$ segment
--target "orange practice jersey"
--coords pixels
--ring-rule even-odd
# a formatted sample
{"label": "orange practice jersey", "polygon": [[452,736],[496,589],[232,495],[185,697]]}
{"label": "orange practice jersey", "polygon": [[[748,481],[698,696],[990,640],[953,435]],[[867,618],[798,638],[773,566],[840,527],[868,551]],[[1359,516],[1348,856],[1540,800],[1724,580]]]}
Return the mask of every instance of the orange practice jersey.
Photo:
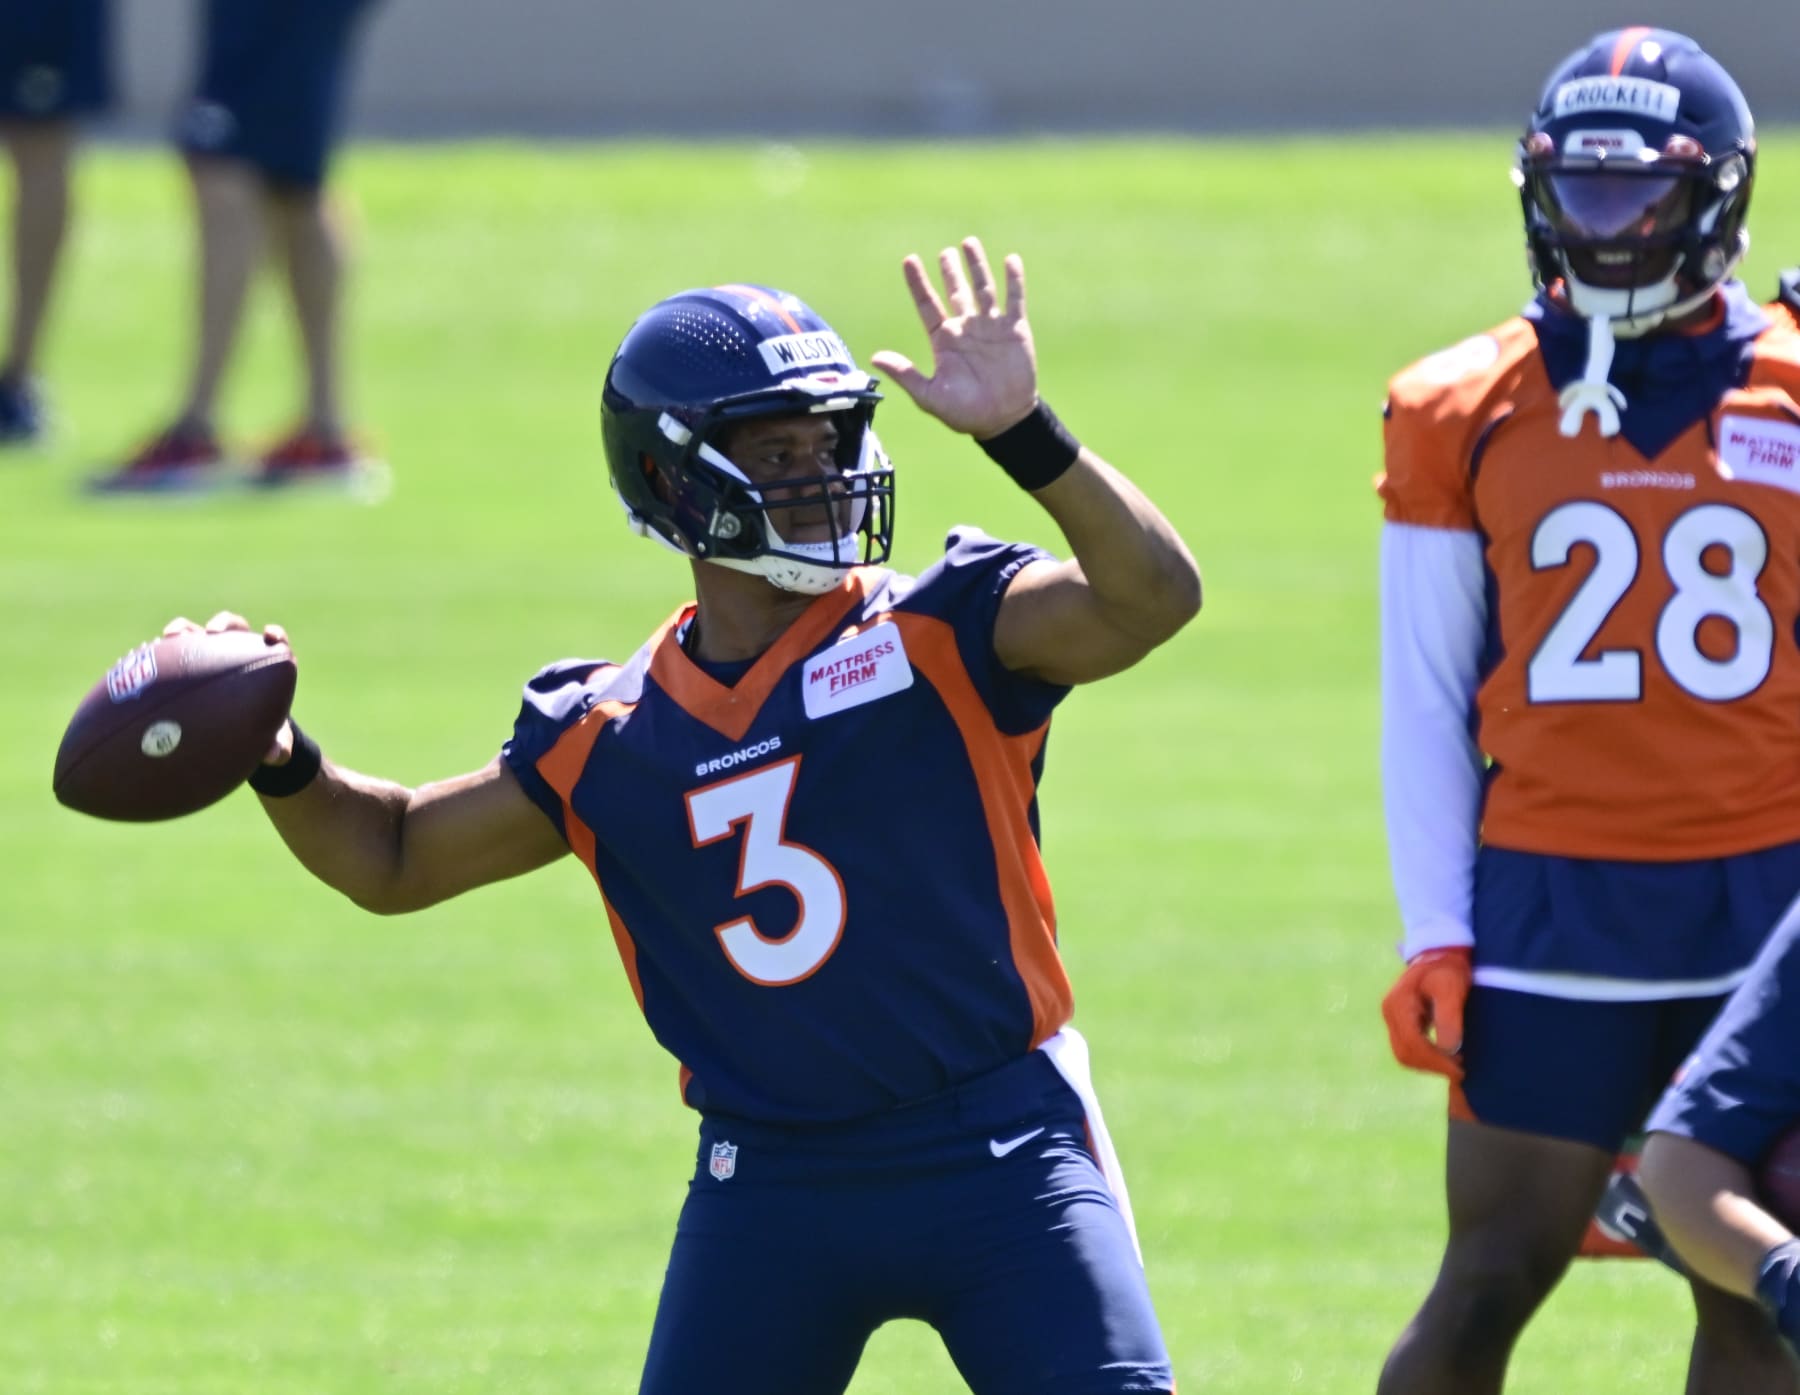
{"label": "orange practice jersey", "polygon": [[1381,493],[1390,523],[1478,533],[1489,573],[1487,657],[1477,698],[1478,742],[1493,764],[1482,821],[1482,841],[1495,846],[1574,857],[1660,861],[1722,857],[1800,839],[1800,332],[1791,316],[1761,311],[1734,284],[1715,322],[1696,333],[1622,342],[1614,383],[1627,391],[1626,431],[1604,439],[1590,417],[1574,439],[1560,434],[1558,388],[1579,370],[1587,326],[1540,303],[1529,313],[1403,370],[1391,383]]}

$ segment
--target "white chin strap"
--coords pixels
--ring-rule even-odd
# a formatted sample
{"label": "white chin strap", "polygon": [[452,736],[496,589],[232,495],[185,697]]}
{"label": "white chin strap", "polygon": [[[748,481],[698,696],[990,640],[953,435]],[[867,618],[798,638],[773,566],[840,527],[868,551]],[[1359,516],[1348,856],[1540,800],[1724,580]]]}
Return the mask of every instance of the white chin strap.
{"label": "white chin strap", "polygon": [[1589,344],[1584,376],[1565,385],[1558,400],[1563,412],[1558,426],[1563,437],[1573,438],[1579,436],[1586,415],[1591,412],[1597,417],[1601,436],[1609,439],[1620,431],[1620,412],[1627,405],[1623,391],[1610,383],[1609,376],[1615,349],[1613,322],[1604,316],[1595,315],[1588,318]]}
{"label": "white chin strap", "polygon": [[1564,262],[1565,285],[1571,310],[1587,319],[1589,334],[1588,354],[1583,376],[1565,386],[1558,399],[1563,411],[1558,427],[1563,436],[1573,438],[1580,434],[1585,418],[1590,412],[1596,417],[1602,438],[1611,438],[1621,431],[1621,412],[1628,403],[1622,391],[1608,380],[1618,338],[1636,338],[1658,326],[1678,310],[1676,279],[1681,263],[1679,259],[1668,275],[1650,286],[1628,289],[1599,288],[1583,283]]}
{"label": "white chin strap", "polygon": [[770,551],[750,559],[715,558],[707,559],[725,567],[760,576],[779,589],[807,595],[820,595],[834,589],[858,562],[858,529],[868,505],[866,499],[856,499],[848,531],[836,538],[813,542],[791,543],[782,537],[771,519],[765,517],[764,526]]}
{"label": "white chin strap", "polygon": [[[771,520],[765,518],[764,526],[771,551],[749,559],[709,558],[715,564],[761,577],[779,589],[804,595],[822,595],[836,588],[859,562],[859,535],[870,501],[861,496],[854,498],[846,532],[835,539],[793,544],[783,539]],[[872,471],[891,467],[872,427],[865,427],[857,467],[844,477],[851,481]],[[762,495],[728,458],[704,445],[700,448],[710,462],[740,479],[760,501]]]}
{"label": "white chin strap", "polygon": [[1638,338],[1704,305],[1734,269],[1749,241],[1742,237],[1737,256],[1730,259],[1718,276],[1697,293],[1681,299],[1677,278],[1686,258],[1678,258],[1668,275],[1650,286],[1623,290],[1589,286],[1574,275],[1564,258],[1564,280],[1570,308],[1589,322],[1589,346],[1583,377],[1566,385],[1557,399],[1563,410],[1558,429],[1564,437],[1577,438],[1590,411],[1597,419],[1602,438],[1618,435],[1627,398],[1609,379],[1617,338]]}
{"label": "white chin strap", "polygon": [[[854,561],[836,562],[801,560],[792,556],[766,555],[752,559],[713,558],[708,560],[719,566],[759,576],[780,590],[807,595],[821,595],[834,589],[854,567]],[[833,551],[831,543],[789,545],[794,553],[822,551],[828,555]]]}
{"label": "white chin strap", "polygon": [[[751,559],[710,558],[705,560],[724,567],[763,577],[779,589],[807,595],[820,595],[834,589],[856,565],[856,538],[852,535],[836,541],[802,544],[779,543],[788,556],[766,555]],[[691,557],[690,553],[627,509],[628,526],[635,535],[651,539],[672,552]],[[771,526],[770,532],[780,541]]]}

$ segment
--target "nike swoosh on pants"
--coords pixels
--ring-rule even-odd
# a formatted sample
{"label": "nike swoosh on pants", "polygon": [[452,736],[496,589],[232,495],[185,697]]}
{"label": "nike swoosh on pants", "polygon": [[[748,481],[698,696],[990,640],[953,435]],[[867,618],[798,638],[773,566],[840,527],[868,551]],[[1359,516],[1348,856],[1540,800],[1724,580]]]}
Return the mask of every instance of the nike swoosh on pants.
{"label": "nike swoosh on pants", "polygon": [[990,1151],[995,1158],[1004,1157],[1019,1147],[1045,1132],[1045,1127],[1040,1127],[1018,1137],[1005,1141],[990,1139]]}

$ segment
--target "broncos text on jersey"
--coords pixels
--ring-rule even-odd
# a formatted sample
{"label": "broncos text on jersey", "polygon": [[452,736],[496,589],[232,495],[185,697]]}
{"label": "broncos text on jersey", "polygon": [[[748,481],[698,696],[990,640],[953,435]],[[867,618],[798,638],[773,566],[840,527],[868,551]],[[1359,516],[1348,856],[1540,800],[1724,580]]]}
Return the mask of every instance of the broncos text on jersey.
{"label": "broncos text on jersey", "polygon": [[1558,391],[1581,373],[1587,326],[1541,298],[1516,319],[1401,371],[1389,386],[1385,474],[1378,484],[1390,523],[1478,534],[1488,574],[1488,634],[1477,707],[1479,745],[1492,763],[1480,834],[1488,846],[1575,857],[1655,861],[1723,857],[1800,839],[1800,334],[1790,316],[1765,313],[1731,282],[1710,321],[1692,330],[1621,341],[1611,377],[1629,402],[1620,435],[1560,434]]}
{"label": "broncos text on jersey", "polygon": [[1047,554],[964,530],[952,535],[945,557],[916,580],[879,567],[859,567],[819,599],[730,687],[716,680],[683,651],[679,637],[693,607],[679,611],[624,665],[577,659],[549,666],[532,680],[503,758],[596,878],[622,961],[654,1035],[681,1063],[684,1100],[706,1112],[785,1124],[855,1119],[923,1098],[1012,1062],[1048,1040],[1068,1021],[1073,1003],[1055,944],[1055,910],[1039,853],[1036,796],[1050,714],[1068,690],[1005,670],[993,653],[992,630],[1003,590],[1021,567]]}

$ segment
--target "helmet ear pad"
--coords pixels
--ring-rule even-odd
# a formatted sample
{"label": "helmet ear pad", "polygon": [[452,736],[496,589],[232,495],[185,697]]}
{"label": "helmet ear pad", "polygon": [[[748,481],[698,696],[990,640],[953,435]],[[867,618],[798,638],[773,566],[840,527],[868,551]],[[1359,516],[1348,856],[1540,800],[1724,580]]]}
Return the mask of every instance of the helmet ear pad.
{"label": "helmet ear pad", "polygon": [[652,456],[647,453],[640,453],[638,459],[648,487],[658,500],[672,506],[675,500],[676,491],[669,477]]}

